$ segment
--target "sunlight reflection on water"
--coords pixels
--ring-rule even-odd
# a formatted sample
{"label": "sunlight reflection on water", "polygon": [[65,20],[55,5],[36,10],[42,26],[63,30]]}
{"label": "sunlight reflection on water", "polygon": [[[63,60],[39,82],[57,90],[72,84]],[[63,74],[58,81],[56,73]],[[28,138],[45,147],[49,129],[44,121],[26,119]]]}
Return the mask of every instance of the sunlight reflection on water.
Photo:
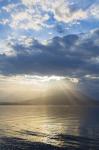
{"label": "sunlight reflection on water", "polygon": [[56,106],[0,106],[0,135],[3,136],[13,136],[18,137],[32,141],[38,142],[42,142],[54,145],[61,146],[65,146],[66,142],[66,137],[60,135],[67,135],[87,137],[94,138],[99,138],[99,119],[97,115],[98,113],[99,115],[99,108],[97,107],[81,107],[83,108],[78,107],[74,107]]}

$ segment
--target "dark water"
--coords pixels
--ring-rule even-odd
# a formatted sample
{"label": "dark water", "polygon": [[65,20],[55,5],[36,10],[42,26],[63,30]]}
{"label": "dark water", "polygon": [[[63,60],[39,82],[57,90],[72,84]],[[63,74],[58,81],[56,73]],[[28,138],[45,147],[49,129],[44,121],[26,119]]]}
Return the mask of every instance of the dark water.
{"label": "dark water", "polygon": [[99,150],[99,108],[97,107],[77,107],[55,106],[0,106],[0,150],[18,150],[25,149],[29,150],[40,149],[45,149],[49,150],[54,149],[68,149],[73,150],[77,149],[84,150]]}

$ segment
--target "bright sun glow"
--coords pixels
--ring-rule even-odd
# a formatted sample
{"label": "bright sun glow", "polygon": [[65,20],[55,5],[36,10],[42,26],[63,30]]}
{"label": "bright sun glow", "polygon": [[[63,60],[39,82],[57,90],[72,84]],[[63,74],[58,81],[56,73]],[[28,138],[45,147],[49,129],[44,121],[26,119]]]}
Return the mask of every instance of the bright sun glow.
{"label": "bright sun glow", "polygon": [[[29,99],[37,97],[44,97],[45,95],[49,95],[56,91],[62,90],[65,93],[69,91],[72,91],[72,93],[75,86],[79,81],[79,79],[75,78],[68,77],[62,76],[57,76],[53,75],[51,76],[47,76],[29,75],[22,75],[20,76],[14,76],[8,77],[4,76],[0,76],[0,80],[3,86],[2,87],[0,90],[1,91],[4,91],[5,90],[7,96],[16,97],[16,99]],[[2,96],[2,94],[3,92],[1,93],[1,98]],[[3,96],[4,97],[5,97],[5,93]]]}

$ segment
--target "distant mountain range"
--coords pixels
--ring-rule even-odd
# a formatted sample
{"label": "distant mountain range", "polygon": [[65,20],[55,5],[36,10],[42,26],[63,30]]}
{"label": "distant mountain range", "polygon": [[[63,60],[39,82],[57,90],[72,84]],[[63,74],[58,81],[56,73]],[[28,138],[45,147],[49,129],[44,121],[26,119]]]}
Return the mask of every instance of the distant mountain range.
{"label": "distant mountain range", "polygon": [[94,100],[88,96],[85,95],[80,92],[76,91],[72,93],[73,92],[69,92],[71,91],[65,93],[61,91],[59,91],[57,92],[55,94],[55,92],[52,94],[46,95],[36,98],[30,99],[32,100],[27,100],[19,102],[0,102],[0,105],[83,105],[81,106],[90,105],[99,105],[99,101],[95,100]]}

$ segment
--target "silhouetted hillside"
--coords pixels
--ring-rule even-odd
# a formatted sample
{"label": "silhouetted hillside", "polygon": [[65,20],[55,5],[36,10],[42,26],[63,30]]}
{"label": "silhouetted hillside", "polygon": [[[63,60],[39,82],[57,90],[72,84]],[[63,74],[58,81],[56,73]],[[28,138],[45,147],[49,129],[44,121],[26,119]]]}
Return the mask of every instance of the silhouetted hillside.
{"label": "silhouetted hillside", "polygon": [[52,94],[43,95],[43,97],[41,94],[41,97],[30,99],[32,100],[27,100],[19,102],[1,102],[0,104],[3,105],[98,105],[99,103],[98,101],[94,100],[91,98],[85,95],[80,92],[76,91],[73,92],[69,91],[67,92],[66,90],[66,92],[59,90],[55,92],[50,93]]}

